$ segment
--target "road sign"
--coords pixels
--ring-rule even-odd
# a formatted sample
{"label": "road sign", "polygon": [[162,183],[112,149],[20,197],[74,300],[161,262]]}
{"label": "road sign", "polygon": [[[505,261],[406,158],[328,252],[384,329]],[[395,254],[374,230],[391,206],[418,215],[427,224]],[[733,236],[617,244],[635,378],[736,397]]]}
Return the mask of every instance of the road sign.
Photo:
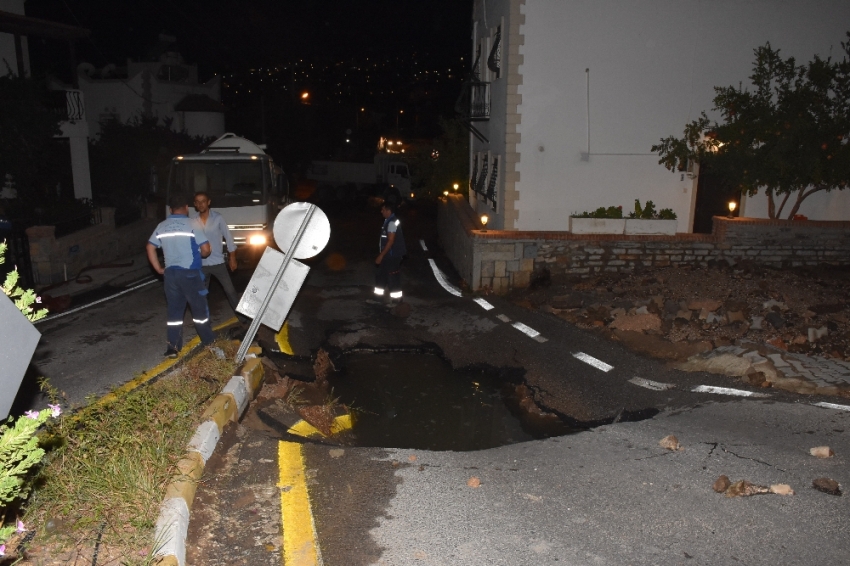
{"label": "road sign", "polygon": [[4,391],[0,398],[0,421],[7,417],[33,353],[39,341],[41,334],[4,293],[0,292],[0,345],[0,391]]}
{"label": "road sign", "polygon": [[275,220],[273,231],[276,243],[283,253],[267,248],[237,307],[237,311],[254,318],[236,355],[236,362],[241,363],[262,322],[276,330],[281,327],[310,268],[295,260],[313,257],[323,250],[330,238],[330,227],[326,214],[313,204],[298,202],[288,206],[281,211]]}

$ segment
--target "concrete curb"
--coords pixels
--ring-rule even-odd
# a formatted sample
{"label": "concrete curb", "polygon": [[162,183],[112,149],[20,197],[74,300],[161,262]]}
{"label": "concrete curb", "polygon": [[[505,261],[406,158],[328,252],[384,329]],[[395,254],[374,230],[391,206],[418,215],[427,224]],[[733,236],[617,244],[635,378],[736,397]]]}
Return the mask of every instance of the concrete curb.
{"label": "concrete curb", "polygon": [[253,345],[248,352],[249,358],[215,398],[208,405],[203,414],[204,422],[198,426],[187,447],[187,452],[177,463],[178,472],[173,476],[167,487],[156,525],[154,540],[155,554],[160,560],[159,564],[165,566],[184,566],[190,513],[197,486],[202,476],[204,469],[228,423],[238,421],[252,399],[256,397],[264,381],[264,370],[260,357],[261,349]]}

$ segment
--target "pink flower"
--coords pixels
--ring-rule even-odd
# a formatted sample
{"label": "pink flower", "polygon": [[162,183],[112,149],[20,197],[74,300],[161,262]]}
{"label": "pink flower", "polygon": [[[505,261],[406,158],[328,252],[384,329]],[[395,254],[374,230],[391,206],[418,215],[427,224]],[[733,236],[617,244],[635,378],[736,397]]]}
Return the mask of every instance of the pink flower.
{"label": "pink flower", "polygon": [[62,413],[60,405],[56,404],[57,405],[48,404],[48,406],[52,411],[52,417],[57,417]]}
{"label": "pink flower", "polygon": [[0,556],[5,556],[5,552],[6,548],[5,544],[1,544],[3,545],[0,545]]}
{"label": "pink flower", "polygon": [[40,304],[42,301],[41,297],[37,296],[35,300],[35,302]]}
{"label": "pink flower", "polygon": [[17,520],[16,528],[16,532],[21,533],[25,532],[28,529],[26,529],[24,524],[21,520]]}
{"label": "pink flower", "polygon": [[32,419],[38,419],[39,415],[38,411],[34,411],[30,410],[25,412],[25,416]]}

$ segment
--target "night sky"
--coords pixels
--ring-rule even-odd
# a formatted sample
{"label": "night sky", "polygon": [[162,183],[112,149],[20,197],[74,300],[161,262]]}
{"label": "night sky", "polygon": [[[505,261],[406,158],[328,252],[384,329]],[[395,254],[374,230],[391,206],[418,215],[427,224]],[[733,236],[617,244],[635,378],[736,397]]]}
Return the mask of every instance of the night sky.
{"label": "night sky", "polygon": [[241,2],[222,0],[27,0],[27,15],[80,26],[92,30],[91,41],[78,44],[80,58],[101,66],[107,63],[122,64],[126,58],[140,59],[148,56],[160,32],[177,37],[179,49],[189,63],[199,63],[202,79],[216,73],[242,70],[247,67],[270,66],[299,56],[320,57],[375,54],[391,52],[424,54],[436,65],[443,59],[449,60],[469,50],[472,0],[256,0]]}

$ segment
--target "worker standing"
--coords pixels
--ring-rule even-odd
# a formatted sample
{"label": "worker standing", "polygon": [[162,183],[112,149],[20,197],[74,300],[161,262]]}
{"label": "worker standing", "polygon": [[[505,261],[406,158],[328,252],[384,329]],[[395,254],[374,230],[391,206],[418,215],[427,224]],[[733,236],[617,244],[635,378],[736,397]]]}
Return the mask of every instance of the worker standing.
{"label": "worker standing", "polygon": [[[177,358],[183,344],[183,320],[187,302],[191,311],[196,329],[203,345],[210,345],[214,340],[207,301],[207,291],[203,283],[202,258],[209,256],[211,247],[204,233],[195,222],[188,217],[189,196],[178,192],[169,198],[170,215],[157,226],[146,245],[147,256],[155,271],[164,276],[164,287],[167,303],[167,349],[164,356]],[[166,267],[161,266],[157,253],[158,248],[162,248]]]}
{"label": "worker standing", "polygon": [[[202,259],[202,270],[205,276],[204,285],[208,291],[212,277],[216,278],[224,291],[228,302],[241,323],[247,322],[248,318],[236,312],[239,299],[227,268],[234,272],[237,268],[236,246],[225,219],[217,212],[210,209],[211,201],[205,192],[196,192],[194,198],[194,206],[198,213],[197,221],[211,245],[210,255]],[[228,265],[225,267],[225,260],[222,248],[223,241],[228,253]]]}
{"label": "worker standing", "polygon": [[381,232],[379,248],[380,252],[375,261],[376,267],[376,282],[374,294],[383,298],[388,291],[390,304],[402,301],[401,276],[401,263],[407,252],[400,220],[396,216],[397,202],[391,199],[382,204],[381,211],[384,221]]}

